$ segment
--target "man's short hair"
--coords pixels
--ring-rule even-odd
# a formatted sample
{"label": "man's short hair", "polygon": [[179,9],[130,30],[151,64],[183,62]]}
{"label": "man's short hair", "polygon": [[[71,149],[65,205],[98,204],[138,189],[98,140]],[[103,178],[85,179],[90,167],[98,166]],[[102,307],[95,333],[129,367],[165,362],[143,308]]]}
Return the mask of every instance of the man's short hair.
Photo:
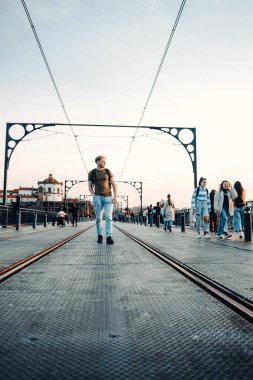
{"label": "man's short hair", "polygon": [[95,159],[95,163],[96,163],[102,159],[103,158],[105,158],[105,156],[99,155],[101,156],[97,156]]}

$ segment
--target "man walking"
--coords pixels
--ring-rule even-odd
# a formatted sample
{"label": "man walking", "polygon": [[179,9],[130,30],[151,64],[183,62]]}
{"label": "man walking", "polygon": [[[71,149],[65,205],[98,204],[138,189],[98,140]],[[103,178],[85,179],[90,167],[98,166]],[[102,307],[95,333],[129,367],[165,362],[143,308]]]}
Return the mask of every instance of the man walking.
{"label": "man walking", "polygon": [[[97,167],[89,172],[88,177],[88,184],[89,190],[93,198],[94,205],[96,217],[96,229],[98,237],[97,243],[103,243],[102,226],[102,214],[103,208],[105,213],[106,229],[106,244],[115,244],[111,236],[112,232],[112,218],[113,204],[117,204],[117,187],[112,173],[109,169],[105,168],[106,164],[106,157],[99,155],[101,156],[96,157],[95,160]],[[111,185],[113,189],[113,197],[112,199]]]}

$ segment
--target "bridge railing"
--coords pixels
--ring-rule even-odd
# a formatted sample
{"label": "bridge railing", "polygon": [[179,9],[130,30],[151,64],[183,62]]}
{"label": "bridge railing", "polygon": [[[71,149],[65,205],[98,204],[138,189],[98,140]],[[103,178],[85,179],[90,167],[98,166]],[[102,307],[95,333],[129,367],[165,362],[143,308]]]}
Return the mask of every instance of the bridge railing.
{"label": "bridge railing", "polygon": [[[196,223],[196,219],[195,215],[193,215],[190,208],[182,208],[184,209],[179,209],[175,210],[175,220],[173,224],[177,227],[177,226],[181,227],[182,225],[182,219],[184,223],[184,226],[195,228]],[[144,216],[142,215],[136,214],[132,217],[126,217],[119,219],[121,220],[115,219],[115,221],[117,220],[120,222],[133,223],[131,224],[157,225],[157,221],[159,226],[163,221],[161,217],[161,215],[158,221],[156,216],[155,216],[151,214],[150,218]],[[233,217],[229,217],[228,222],[228,228],[229,230],[233,230]],[[253,230],[253,202],[252,200],[250,206],[247,201],[247,206],[250,207],[251,212],[252,216],[252,232]],[[151,218],[151,222],[150,224],[150,220]]]}
{"label": "bridge railing", "polygon": [[185,218],[185,225],[188,226],[192,227],[192,223],[193,221],[191,215],[191,209],[187,208],[183,208],[185,209],[179,209],[175,210],[175,220],[174,222],[175,226],[181,226],[182,216],[183,214]]}
{"label": "bridge railing", "polygon": [[[47,216],[47,223],[53,222],[54,219],[55,221],[56,215],[58,213],[52,212],[48,212],[41,210],[22,208],[20,208],[20,224],[25,225],[32,225],[34,221],[34,215],[36,214],[37,219],[36,220],[36,224],[39,225],[45,223],[45,216]],[[4,227],[7,226],[14,226],[16,225],[17,217],[17,210],[12,206],[6,206],[0,205],[0,226]]]}

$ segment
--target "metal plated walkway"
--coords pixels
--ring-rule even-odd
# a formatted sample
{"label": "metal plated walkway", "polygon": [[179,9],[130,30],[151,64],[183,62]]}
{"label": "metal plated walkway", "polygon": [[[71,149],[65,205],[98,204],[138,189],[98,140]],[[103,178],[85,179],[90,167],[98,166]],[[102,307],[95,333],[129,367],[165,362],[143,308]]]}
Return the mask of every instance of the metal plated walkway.
{"label": "metal plated walkway", "polygon": [[[0,284],[0,298],[1,304],[0,325],[1,329],[0,350],[1,380],[22,379],[96,379],[101,380],[136,379],[253,379],[253,325],[248,322],[116,229],[113,234],[115,246],[97,245],[94,226],[87,231]],[[161,229],[125,224],[120,227],[140,236],[181,259],[232,287],[252,301],[252,275],[253,253],[250,246],[239,242],[237,248],[222,246],[236,243],[228,242],[218,244],[214,241],[196,241],[192,235],[185,237],[174,231],[170,235]],[[51,243],[87,226],[75,228],[68,227],[22,235],[5,241],[0,234],[0,256],[5,252],[5,263],[10,256],[19,258],[24,255],[26,245],[31,248],[33,235],[34,251],[43,248],[48,239]]]}

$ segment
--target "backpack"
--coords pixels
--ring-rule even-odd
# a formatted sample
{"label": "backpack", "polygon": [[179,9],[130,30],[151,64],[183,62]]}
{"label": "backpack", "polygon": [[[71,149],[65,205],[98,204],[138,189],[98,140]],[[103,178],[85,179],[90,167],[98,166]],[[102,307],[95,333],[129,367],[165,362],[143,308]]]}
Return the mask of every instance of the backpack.
{"label": "backpack", "polygon": [[[200,189],[199,185],[197,188],[196,195],[196,199],[197,199]],[[207,188],[206,187],[207,197],[209,193]]]}
{"label": "backpack", "polygon": [[[95,184],[96,180],[97,180],[96,175],[96,169],[93,169],[92,172],[92,182],[91,180],[92,184],[96,185]],[[111,189],[111,183],[110,178],[111,178],[109,169],[105,168],[105,171],[108,176],[109,182],[109,186]]]}

